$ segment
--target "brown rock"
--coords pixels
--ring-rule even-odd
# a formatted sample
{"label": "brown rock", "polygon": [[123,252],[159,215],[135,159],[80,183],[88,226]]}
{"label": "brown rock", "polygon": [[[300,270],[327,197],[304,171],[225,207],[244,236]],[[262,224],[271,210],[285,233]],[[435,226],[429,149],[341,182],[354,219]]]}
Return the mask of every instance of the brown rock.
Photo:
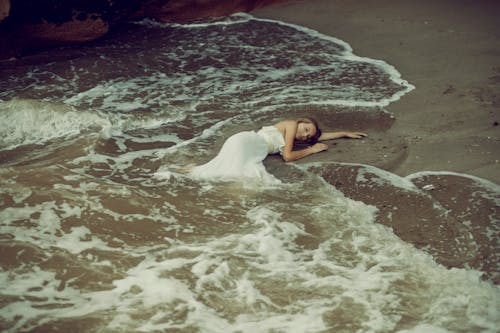
{"label": "brown rock", "polygon": [[164,22],[182,22],[209,17],[218,17],[232,14],[238,12],[248,12],[256,8],[262,7],[273,3],[282,2],[287,0],[183,0],[171,1],[159,0],[152,3],[147,3],[147,7],[143,6],[139,14],[141,16],[148,16]]}
{"label": "brown rock", "polygon": [[13,1],[15,6],[11,7],[11,0],[0,0],[0,58],[6,58],[14,56],[20,56],[27,52],[35,51],[41,48],[92,41],[106,34],[111,27],[131,18],[137,18],[148,17],[163,21],[187,21],[209,17],[218,17],[227,15],[237,12],[247,12],[259,7],[287,0],[158,0],[123,2],[117,2],[109,0],[98,0],[101,6],[98,10],[94,2],[88,3],[83,0],[59,6],[49,1],[32,2],[29,8],[23,6],[22,2]]}
{"label": "brown rock", "polygon": [[10,10],[10,0],[0,0],[0,22],[7,17],[8,17]]}
{"label": "brown rock", "polygon": [[75,20],[66,22],[61,24],[49,23],[43,23],[24,26],[21,30],[21,35],[26,36],[33,42],[37,44],[49,44],[47,45],[85,42],[93,40],[105,34],[109,31],[109,27],[108,23],[99,18],[96,19],[88,18],[84,20]]}

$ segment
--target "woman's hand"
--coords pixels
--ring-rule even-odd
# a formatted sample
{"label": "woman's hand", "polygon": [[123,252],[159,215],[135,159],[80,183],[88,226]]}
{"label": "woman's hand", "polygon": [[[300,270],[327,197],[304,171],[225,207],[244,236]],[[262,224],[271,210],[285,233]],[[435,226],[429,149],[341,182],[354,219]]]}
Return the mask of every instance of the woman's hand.
{"label": "woman's hand", "polygon": [[314,152],[312,153],[316,153],[327,150],[329,146],[323,143],[317,143],[310,147],[310,149]]}
{"label": "woman's hand", "polygon": [[368,136],[366,135],[368,134],[361,132],[345,132],[344,135],[344,137],[355,139],[360,139]]}

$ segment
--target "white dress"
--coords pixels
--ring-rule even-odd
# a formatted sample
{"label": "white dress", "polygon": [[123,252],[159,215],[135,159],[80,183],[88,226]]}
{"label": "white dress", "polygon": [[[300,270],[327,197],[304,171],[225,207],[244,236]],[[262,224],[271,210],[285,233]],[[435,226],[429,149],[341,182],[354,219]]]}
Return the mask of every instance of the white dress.
{"label": "white dress", "polygon": [[205,164],[193,168],[189,173],[196,178],[209,179],[213,178],[226,179],[235,179],[248,178],[262,180],[266,182],[275,182],[278,180],[266,171],[262,162],[268,154],[282,153],[285,143],[282,133],[274,126],[265,126],[257,132],[253,131],[247,131],[238,133],[228,138],[223,145],[217,156]]}

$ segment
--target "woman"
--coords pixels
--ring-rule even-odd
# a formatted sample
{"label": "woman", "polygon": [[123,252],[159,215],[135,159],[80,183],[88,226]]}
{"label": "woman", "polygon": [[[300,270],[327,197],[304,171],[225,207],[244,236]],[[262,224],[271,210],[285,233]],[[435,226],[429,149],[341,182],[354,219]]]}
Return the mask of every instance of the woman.
{"label": "woman", "polygon": [[[345,137],[359,139],[365,137],[366,133],[356,132],[330,132],[322,133],[315,119],[306,117],[293,120],[285,120],[270,126],[266,126],[257,131],[247,131],[238,133],[227,139],[217,156],[207,163],[191,169],[190,174],[197,178],[256,178],[273,181],[277,180],[273,176],[267,173],[262,162],[268,154],[280,153],[286,162],[294,161],[328,149],[327,144],[317,142]],[[298,150],[294,148],[297,143],[311,144],[307,148]]]}

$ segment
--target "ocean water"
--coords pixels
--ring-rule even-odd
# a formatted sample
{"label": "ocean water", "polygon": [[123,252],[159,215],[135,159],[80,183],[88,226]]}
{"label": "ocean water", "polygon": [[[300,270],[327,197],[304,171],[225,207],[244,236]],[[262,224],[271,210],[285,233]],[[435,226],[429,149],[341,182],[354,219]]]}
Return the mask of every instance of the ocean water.
{"label": "ocean water", "polygon": [[415,88],[384,62],[354,55],[348,43],[299,26],[240,15],[182,25],[143,21],[131,23],[102,39],[84,46],[55,49],[0,63],[0,329],[4,332],[410,332],[497,332],[500,326],[499,251],[498,247],[500,186],[472,176],[442,172],[422,172],[402,178],[371,165],[322,161],[303,161],[287,164],[271,156],[265,166],[281,182],[269,184],[253,180],[231,181],[196,181],[178,170],[189,163],[203,163],[215,155],[226,137],[238,131],[259,128],[285,118],[312,115],[327,123],[346,115],[390,117],[383,108]]}

